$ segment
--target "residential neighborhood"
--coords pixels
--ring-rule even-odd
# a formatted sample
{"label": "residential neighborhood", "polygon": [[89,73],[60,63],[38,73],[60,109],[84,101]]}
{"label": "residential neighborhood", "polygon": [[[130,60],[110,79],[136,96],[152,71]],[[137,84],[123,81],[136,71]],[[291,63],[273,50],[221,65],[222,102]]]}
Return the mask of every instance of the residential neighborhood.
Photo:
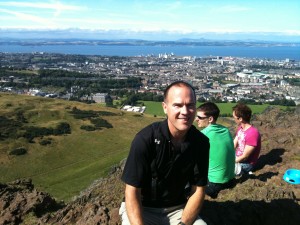
{"label": "residential neighborhood", "polygon": [[[39,52],[27,53],[1,53],[0,54],[0,91],[12,92],[20,94],[37,95],[46,97],[71,99],[75,95],[81,99],[86,99],[98,103],[103,103],[114,97],[111,92],[118,88],[112,88],[102,91],[100,83],[98,89],[79,85],[83,82],[93,83],[95,87],[98,81],[105,80],[118,84],[123,80],[134,78],[140,79],[141,83],[126,87],[126,91],[137,93],[153,93],[161,95],[164,87],[176,80],[184,80],[192,84],[196,90],[197,98],[206,100],[215,99],[228,102],[237,101],[241,99],[250,99],[256,102],[269,102],[279,99],[293,100],[296,104],[300,104],[300,90],[299,86],[300,72],[300,62],[292,59],[279,60],[251,58],[244,58],[220,56],[199,57],[183,56],[177,56],[172,53],[163,53],[156,56],[154,55],[130,57],[94,56],[70,55]],[[76,77],[64,76],[54,78],[58,81],[68,82],[63,91],[47,90],[42,87],[36,88],[29,84],[38,77],[41,70],[58,71],[63,71],[71,73],[76,73]],[[138,111],[134,107],[131,111]],[[46,77],[42,79],[55,79]]]}

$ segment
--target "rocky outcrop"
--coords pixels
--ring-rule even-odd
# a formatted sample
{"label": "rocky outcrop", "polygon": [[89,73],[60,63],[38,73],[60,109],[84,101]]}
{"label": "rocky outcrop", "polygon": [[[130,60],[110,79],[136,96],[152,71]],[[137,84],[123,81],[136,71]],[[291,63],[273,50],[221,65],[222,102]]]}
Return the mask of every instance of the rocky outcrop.
{"label": "rocky outcrop", "polygon": [[60,206],[49,194],[42,192],[37,191],[34,187],[30,179],[23,180],[18,180],[14,182],[6,184],[0,184],[0,224],[18,224],[22,222],[25,218],[27,216],[31,214],[37,217],[41,216],[47,212],[50,212],[58,209]]}
{"label": "rocky outcrop", "polygon": [[[264,114],[256,115],[253,122],[262,134],[262,150],[257,169],[252,175],[236,179],[231,188],[221,191],[216,199],[206,197],[201,215],[209,225],[220,225],[224,224],[233,225],[244,224],[271,225],[280,225],[284,224],[295,225],[300,225],[300,186],[287,183],[282,178],[286,170],[290,168],[300,168],[300,152],[299,109],[288,113],[276,109],[268,109]],[[118,209],[123,198],[124,186],[119,179],[125,162],[121,162],[121,164],[113,167],[109,177],[97,180],[77,197],[66,205],[56,203],[49,195],[35,190],[30,180],[19,181],[9,184],[0,184],[0,224],[20,224],[23,220],[23,224],[73,224],[82,225],[91,224],[116,225],[121,224],[118,213]]]}

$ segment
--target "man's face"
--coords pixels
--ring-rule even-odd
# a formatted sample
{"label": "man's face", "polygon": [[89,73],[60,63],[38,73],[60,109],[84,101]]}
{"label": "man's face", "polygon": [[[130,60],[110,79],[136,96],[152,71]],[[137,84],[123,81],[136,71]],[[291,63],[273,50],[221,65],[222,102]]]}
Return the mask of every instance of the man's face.
{"label": "man's face", "polygon": [[196,121],[199,128],[204,128],[208,126],[209,126],[210,122],[209,124],[209,117],[205,115],[206,114],[202,111],[198,111],[196,116],[195,121]]}
{"label": "man's face", "polygon": [[177,134],[188,130],[192,124],[195,118],[196,108],[195,97],[192,90],[188,87],[184,86],[174,86],[170,88],[168,93],[167,98],[163,103],[163,107],[164,111],[167,115],[168,119],[168,123],[170,131],[173,136]]}

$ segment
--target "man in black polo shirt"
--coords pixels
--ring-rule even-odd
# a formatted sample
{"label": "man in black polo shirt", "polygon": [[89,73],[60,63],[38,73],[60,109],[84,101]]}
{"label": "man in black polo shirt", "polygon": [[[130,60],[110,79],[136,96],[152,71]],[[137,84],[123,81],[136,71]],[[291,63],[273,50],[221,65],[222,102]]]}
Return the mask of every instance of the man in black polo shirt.
{"label": "man in black polo shirt", "polygon": [[[176,81],[167,87],[164,93],[164,101],[162,104],[164,111],[167,116],[166,120],[149,125],[140,131],[135,137],[132,143],[129,155],[123,172],[122,179],[126,183],[125,192],[125,203],[122,203],[120,210],[123,225],[130,225],[187,224],[203,225],[207,224],[198,216],[205,198],[205,187],[207,183],[209,148],[209,139],[196,129],[192,124],[195,118],[196,110],[196,97],[193,87],[187,83],[182,81]],[[192,189],[189,197],[185,196],[185,186],[189,183]]]}

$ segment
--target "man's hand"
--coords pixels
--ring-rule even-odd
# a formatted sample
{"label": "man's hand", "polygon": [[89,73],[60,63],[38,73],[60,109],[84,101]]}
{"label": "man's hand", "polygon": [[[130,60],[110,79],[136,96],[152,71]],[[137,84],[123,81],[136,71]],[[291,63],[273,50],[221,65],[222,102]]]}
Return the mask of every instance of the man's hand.
{"label": "man's hand", "polygon": [[204,201],[205,195],[205,185],[204,187],[198,186],[192,186],[192,193],[193,193],[188,200],[188,201],[183,211],[182,217],[181,220],[181,224],[188,225],[192,225],[200,212],[201,209]]}

